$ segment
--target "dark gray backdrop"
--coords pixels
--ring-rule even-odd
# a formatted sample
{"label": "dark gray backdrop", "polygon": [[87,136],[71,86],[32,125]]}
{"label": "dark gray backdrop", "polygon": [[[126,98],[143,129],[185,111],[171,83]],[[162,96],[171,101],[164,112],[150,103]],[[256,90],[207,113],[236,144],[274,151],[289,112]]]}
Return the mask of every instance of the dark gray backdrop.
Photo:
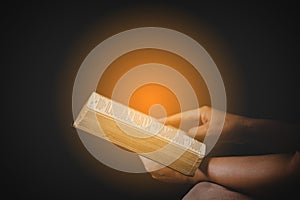
{"label": "dark gray backdrop", "polygon": [[[251,1],[240,3],[221,3],[214,1],[156,3],[118,2],[99,2],[66,3],[42,2],[17,2],[1,5],[1,42],[2,52],[1,66],[2,98],[4,102],[1,109],[5,119],[2,123],[1,138],[1,169],[1,189],[11,197],[37,197],[41,199],[51,199],[63,197],[73,199],[109,199],[102,197],[110,195],[110,199],[126,198],[131,199],[180,199],[188,190],[190,186],[159,183],[146,174],[137,175],[118,172],[103,165],[91,157],[81,144],[75,131],[70,127],[71,119],[71,89],[76,71],[84,58],[95,45],[91,41],[85,48],[79,50],[78,58],[74,59],[72,67],[66,64],[75,45],[83,36],[90,27],[97,23],[101,25],[110,16],[135,6],[146,8],[154,7],[178,9],[191,14],[211,27],[227,44],[239,69],[239,77],[243,82],[244,96],[243,109],[235,109],[233,102],[238,99],[229,96],[228,106],[230,111],[248,116],[278,119],[298,123],[299,115],[298,79],[299,55],[299,23],[296,5],[286,1],[265,3]],[[66,66],[71,67],[64,82],[60,82]],[[75,146],[87,161],[78,158],[75,151],[69,146]],[[58,106],[57,101],[61,97],[61,93],[65,93],[64,103]],[[67,118],[65,124],[61,123],[60,114]],[[94,168],[99,169],[95,174]],[[88,162],[89,168],[84,162]]]}

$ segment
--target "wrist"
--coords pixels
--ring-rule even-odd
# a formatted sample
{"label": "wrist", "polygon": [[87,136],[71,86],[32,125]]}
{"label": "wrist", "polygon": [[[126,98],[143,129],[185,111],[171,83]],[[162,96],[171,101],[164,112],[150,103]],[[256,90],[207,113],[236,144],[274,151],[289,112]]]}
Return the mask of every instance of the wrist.
{"label": "wrist", "polygon": [[189,177],[189,183],[191,184],[195,184],[202,181],[209,181],[209,178],[205,175],[207,174],[205,174],[199,169],[197,169],[194,176],[193,177]]}

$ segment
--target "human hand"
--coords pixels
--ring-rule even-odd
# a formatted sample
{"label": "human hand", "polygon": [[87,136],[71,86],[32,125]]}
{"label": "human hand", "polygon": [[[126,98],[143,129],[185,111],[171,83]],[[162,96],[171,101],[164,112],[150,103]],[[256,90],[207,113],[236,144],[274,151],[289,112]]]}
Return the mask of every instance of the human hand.
{"label": "human hand", "polygon": [[[237,139],[236,135],[246,130],[247,119],[248,118],[228,113],[206,106],[196,109],[187,111],[173,115],[161,120],[167,125],[177,126],[178,127],[181,122],[194,121],[199,121],[198,126],[190,127],[186,134],[200,141],[203,141],[208,132],[209,128],[212,134],[217,131],[218,128],[222,127],[221,135],[224,140],[228,140],[233,141]],[[222,123],[221,117],[225,117],[224,125],[220,123]],[[212,113],[214,113],[214,123],[212,123]]]}
{"label": "human hand", "polygon": [[[216,129],[220,127],[222,128],[221,134],[225,140],[232,140],[230,141],[239,140],[234,135],[237,133],[243,132],[245,129],[245,124],[246,118],[241,116],[231,114],[220,111],[207,106],[205,106],[194,110],[191,110],[176,114],[160,120],[159,121],[163,122],[167,125],[171,125],[177,127],[183,122],[188,122],[193,121],[198,123],[198,125],[190,127],[186,133],[190,136],[195,138],[200,141],[203,141],[209,130],[213,134],[217,131]],[[187,183],[194,184],[200,181],[208,180],[207,176],[199,169],[197,169],[193,177],[186,176],[176,171],[145,158],[141,157],[141,159],[147,171],[151,174],[153,178],[163,182],[182,183]],[[224,126],[221,118],[223,117],[225,117]],[[212,123],[212,117],[214,117],[214,123]]]}
{"label": "human hand", "polygon": [[139,156],[144,165],[146,170],[151,174],[152,178],[153,178],[159,181],[171,183],[181,183],[194,184],[200,181],[202,181],[207,180],[206,176],[199,170],[201,169],[197,169],[194,175],[195,176],[186,176],[170,168],[164,166],[151,160],[141,156]]}

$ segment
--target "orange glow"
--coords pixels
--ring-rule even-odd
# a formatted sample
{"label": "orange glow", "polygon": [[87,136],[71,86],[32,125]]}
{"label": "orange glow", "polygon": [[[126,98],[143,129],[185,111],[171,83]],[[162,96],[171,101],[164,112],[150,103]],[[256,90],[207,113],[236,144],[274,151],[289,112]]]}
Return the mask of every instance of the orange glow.
{"label": "orange glow", "polygon": [[[200,43],[209,53],[216,63],[220,71],[225,82],[225,87],[230,89],[227,91],[231,109],[240,112],[243,110],[244,94],[243,82],[238,75],[239,69],[236,65],[234,57],[231,51],[230,44],[226,43],[215,29],[192,15],[188,11],[184,12],[183,9],[177,9],[169,5],[166,7],[156,4],[152,7],[146,6],[133,6],[126,9],[119,9],[109,15],[103,15],[100,19],[94,20],[95,24],[90,24],[81,32],[76,35],[76,40],[71,44],[69,53],[65,59],[65,66],[61,68],[61,73],[57,75],[55,88],[57,92],[56,100],[58,125],[61,129],[61,134],[73,157],[78,159],[78,164],[87,169],[92,176],[96,176],[100,180],[105,181],[106,185],[114,188],[125,193],[135,194],[139,197],[149,196],[153,196],[153,191],[158,191],[159,196],[174,194],[178,194],[178,191],[182,191],[182,185],[165,186],[160,184],[155,184],[148,175],[121,173],[107,167],[91,156],[85,148],[76,133],[76,130],[70,127],[68,121],[71,123],[73,119],[70,102],[72,98],[72,92],[73,82],[80,65],[88,54],[94,47],[107,38],[122,31],[134,28],[148,26],[168,28],[179,31],[188,35]],[[97,92],[106,96],[110,97],[116,80],[127,71],[139,64],[147,63],[147,61],[160,63],[174,67],[171,63],[159,62],[159,59],[169,60],[173,58],[165,56],[147,59],[141,58],[137,52],[130,52],[131,56],[124,60],[122,55],[107,69],[99,81],[97,88]],[[204,83],[199,75],[195,74],[192,70],[184,75],[190,81],[194,79],[195,91],[198,96],[200,106],[205,104],[210,105],[210,99]],[[181,61],[177,67],[182,69],[193,67],[183,66]],[[156,50],[156,54],[166,55],[166,53]],[[140,93],[146,89],[142,89],[135,92]],[[176,55],[174,60],[179,61]],[[123,186],[125,181],[127,188]],[[117,61],[121,63],[116,66]],[[120,176],[124,181],[120,181]],[[200,80],[197,84],[196,80]]]}
{"label": "orange glow", "polygon": [[[98,83],[96,92],[112,99],[112,93],[117,82],[121,77],[123,75],[131,69],[139,65],[147,63],[159,63],[170,67],[182,74],[192,87],[197,97],[199,105],[210,105],[210,98],[208,89],[203,79],[196,69],[185,59],[171,52],[159,49],[152,49],[149,48],[145,49],[141,49],[129,52],[121,56],[111,63],[102,75]],[[147,84],[137,89],[132,96],[129,103],[129,106],[147,114],[149,114],[149,108],[155,104],[161,104],[165,109],[168,116],[176,113],[181,112],[179,104],[175,94],[174,94],[167,88],[163,86],[155,84]],[[113,100],[118,101],[118,98]]]}
{"label": "orange glow", "polygon": [[180,105],[176,97],[176,95],[167,88],[161,85],[155,84],[149,84],[142,86],[136,90],[133,94],[130,99],[129,106],[146,114],[148,114],[152,105],[159,104],[164,107],[167,113],[165,114],[169,115],[171,114],[180,112]]}

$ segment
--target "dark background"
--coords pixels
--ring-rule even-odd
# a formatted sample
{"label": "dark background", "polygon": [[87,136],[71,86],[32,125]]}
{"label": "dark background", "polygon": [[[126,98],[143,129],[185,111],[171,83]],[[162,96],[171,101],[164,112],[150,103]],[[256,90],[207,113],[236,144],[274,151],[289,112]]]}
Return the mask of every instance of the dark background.
{"label": "dark background", "polygon": [[[243,93],[241,99],[230,92],[230,79],[224,78],[228,96],[228,111],[254,117],[271,118],[298,123],[299,105],[298,89],[299,45],[299,21],[297,17],[297,6],[286,1],[264,3],[252,1],[240,3],[220,3],[216,1],[187,1],[167,3],[111,2],[57,3],[51,2],[17,2],[1,5],[1,42],[2,52],[1,67],[2,97],[5,101],[2,105],[3,117],[1,135],[1,189],[12,198],[23,197],[46,199],[62,198],[79,199],[113,199],[117,198],[140,199],[180,199],[188,190],[190,186],[160,183],[154,180],[147,174],[128,174],[111,169],[101,164],[90,155],[81,144],[75,130],[69,126],[72,120],[71,105],[71,91],[76,72],[84,58],[99,42],[110,36],[104,26],[110,23],[110,17],[130,9],[141,8],[155,16],[156,8],[180,10],[207,24],[226,44],[234,60],[242,86]],[[74,49],[84,35],[96,25],[103,28],[104,34],[98,38],[98,43],[93,40],[86,40],[86,45],[80,49]],[[234,104],[239,100],[243,101],[241,106],[237,108]],[[117,20],[121,24],[126,21],[121,18]],[[70,60],[73,55],[78,56]]]}

